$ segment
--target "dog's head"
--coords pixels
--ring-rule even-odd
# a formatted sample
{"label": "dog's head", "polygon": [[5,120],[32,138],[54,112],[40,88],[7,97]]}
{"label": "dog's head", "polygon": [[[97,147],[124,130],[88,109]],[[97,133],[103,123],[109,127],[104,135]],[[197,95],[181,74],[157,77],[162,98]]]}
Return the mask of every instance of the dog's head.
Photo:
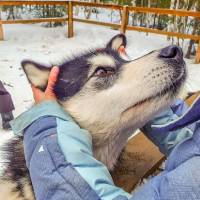
{"label": "dog's head", "polygon": [[[120,34],[115,36],[104,48],[88,52],[73,58],[60,65],[60,74],[55,88],[55,92],[60,102],[63,106],[81,126],[89,130],[93,136],[94,140],[96,144],[103,142],[112,134],[122,133],[123,134],[131,133],[131,129],[139,128],[145,124],[150,118],[162,108],[168,105],[178,93],[186,77],[186,70],[181,49],[176,46],[170,46],[163,49],[152,52],[135,60],[129,60],[124,58],[123,51],[123,47],[126,47],[126,39],[124,35]],[[46,88],[50,68],[32,61],[25,60],[21,63],[30,82],[43,90]],[[104,137],[104,140],[97,140]]]}

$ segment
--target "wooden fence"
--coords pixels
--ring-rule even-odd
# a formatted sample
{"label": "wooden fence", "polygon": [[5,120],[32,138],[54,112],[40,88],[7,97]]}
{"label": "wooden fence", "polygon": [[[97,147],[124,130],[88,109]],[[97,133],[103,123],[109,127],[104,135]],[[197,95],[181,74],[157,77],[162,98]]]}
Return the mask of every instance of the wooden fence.
{"label": "wooden fence", "polygon": [[[73,37],[74,31],[73,32],[74,21],[78,22],[82,22],[92,24],[106,26],[119,29],[121,33],[125,33],[127,30],[131,30],[150,33],[172,36],[179,38],[186,39],[191,39],[198,42],[198,46],[196,56],[195,62],[200,64],[200,35],[185,34],[176,32],[169,32],[145,27],[133,26],[129,26],[128,23],[129,17],[129,13],[133,12],[146,13],[154,13],[160,15],[183,16],[181,17],[187,16],[197,18],[200,20],[200,12],[189,11],[183,10],[175,10],[167,9],[151,8],[139,7],[123,6],[110,4],[92,3],[88,2],[70,1],[66,1],[62,0],[58,1],[48,1],[38,0],[34,1],[30,0],[20,0],[16,1],[0,1],[0,6],[11,6],[34,5],[61,5],[66,6],[68,13],[68,18],[49,18],[31,19],[25,20],[27,19],[5,20],[0,20],[0,40],[3,40],[4,36],[3,35],[3,24],[29,23],[50,22],[54,21],[57,22],[68,22],[68,38]],[[73,6],[79,6],[96,7],[103,8],[120,11],[122,14],[121,24],[117,24],[92,20],[85,19],[75,18],[73,14]]]}

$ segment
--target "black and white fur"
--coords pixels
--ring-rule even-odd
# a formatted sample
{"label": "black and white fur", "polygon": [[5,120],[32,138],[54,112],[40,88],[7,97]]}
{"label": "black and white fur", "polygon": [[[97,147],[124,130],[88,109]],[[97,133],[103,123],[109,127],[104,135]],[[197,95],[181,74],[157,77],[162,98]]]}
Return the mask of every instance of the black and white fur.
{"label": "black and white fur", "polygon": [[[186,75],[186,70],[182,55],[178,52],[175,52],[166,56],[167,49],[157,50],[135,60],[128,60],[123,58],[118,51],[120,46],[126,46],[126,39],[124,35],[120,34],[111,39],[105,48],[93,50],[77,56],[67,61],[60,65],[60,71],[55,90],[59,103],[77,122],[82,127],[90,131],[93,139],[93,148],[95,157],[106,165],[112,171],[122,150],[126,144],[127,140],[136,129],[141,127],[163,108],[169,105],[176,96],[184,82]],[[6,169],[0,180],[0,195],[2,200],[32,200],[34,197],[28,171],[26,167],[23,152],[22,138],[15,138],[8,143],[4,148],[6,159],[5,165]],[[46,88],[50,67],[28,60],[26,60],[21,63],[30,83],[43,90]],[[176,54],[179,54],[178,60]]]}

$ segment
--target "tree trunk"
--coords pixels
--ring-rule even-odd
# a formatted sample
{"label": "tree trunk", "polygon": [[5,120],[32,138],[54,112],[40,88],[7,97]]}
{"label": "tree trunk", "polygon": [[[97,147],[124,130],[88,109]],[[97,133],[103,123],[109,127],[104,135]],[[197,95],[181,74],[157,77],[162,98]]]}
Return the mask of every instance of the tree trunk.
{"label": "tree trunk", "polygon": [[186,55],[185,54],[185,58],[190,59],[192,48],[194,44],[194,40],[190,40],[189,44]]}
{"label": "tree trunk", "polygon": [[14,20],[15,18],[14,11],[14,7],[12,6],[11,5],[9,9],[9,13],[7,19],[7,20],[11,19]]}
{"label": "tree trunk", "polygon": [[[150,20],[151,22],[150,17],[151,17],[150,13],[147,13],[146,16],[146,25],[148,29],[150,26]],[[151,0],[148,0],[148,8],[152,7],[151,6]]]}
{"label": "tree trunk", "polygon": [[76,6],[75,9],[75,16],[78,16],[79,14],[79,6]]}
{"label": "tree trunk", "polygon": [[[131,13],[132,21],[132,26],[136,25],[135,24],[135,19],[136,15],[133,11],[133,13]],[[133,0],[132,2],[132,6],[135,7],[136,7],[136,0]]]}
{"label": "tree trunk", "polygon": [[[194,44],[195,44],[193,40],[190,40],[189,44],[185,58],[188,58],[189,59],[191,55],[191,54],[195,52]],[[199,28],[200,30],[199,26],[200,28],[200,20],[197,18],[195,18],[194,21],[193,29],[192,31],[192,35],[194,35],[198,34],[199,29],[198,31]],[[196,7],[196,11],[200,11],[200,2],[197,1],[196,4],[195,9]]]}
{"label": "tree trunk", "polygon": [[[168,22],[167,31],[169,32],[173,32],[174,31],[174,27],[173,24],[175,20],[174,16],[172,15],[168,15],[168,17],[170,20],[169,24]],[[175,9],[176,1],[177,0],[171,0],[170,4],[170,8],[171,10]],[[167,40],[170,40],[170,36],[166,37],[169,39]],[[173,36],[172,38],[172,44],[173,42]]]}
{"label": "tree trunk", "polygon": [[[153,24],[153,29],[154,29],[156,21],[157,16],[156,12],[154,15]],[[158,5],[159,0],[157,0],[156,3],[156,7],[157,9]]]}

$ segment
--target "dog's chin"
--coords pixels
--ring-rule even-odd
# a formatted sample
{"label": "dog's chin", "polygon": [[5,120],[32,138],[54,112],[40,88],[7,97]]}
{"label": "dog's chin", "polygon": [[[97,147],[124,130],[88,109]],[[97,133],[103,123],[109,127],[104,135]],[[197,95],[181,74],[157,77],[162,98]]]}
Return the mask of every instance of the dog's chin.
{"label": "dog's chin", "polygon": [[169,97],[167,98],[171,100],[175,98],[176,98],[181,90],[186,79],[187,74],[185,70],[186,69],[184,69],[179,76],[178,76],[168,85],[163,89],[156,93],[146,98],[139,101],[133,105],[129,107],[125,110],[124,110],[122,114],[127,112],[135,108],[141,107],[144,105],[142,104],[147,104],[152,102],[156,100],[157,98],[161,99],[163,97]]}

